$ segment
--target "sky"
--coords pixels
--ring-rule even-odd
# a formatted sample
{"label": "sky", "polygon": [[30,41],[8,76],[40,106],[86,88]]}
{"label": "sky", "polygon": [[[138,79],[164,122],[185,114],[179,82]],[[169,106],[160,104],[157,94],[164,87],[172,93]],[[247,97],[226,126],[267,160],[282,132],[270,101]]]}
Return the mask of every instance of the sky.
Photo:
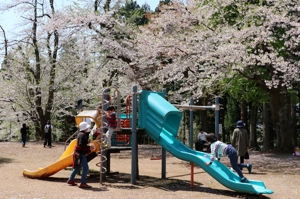
{"label": "sky", "polygon": [[[12,11],[10,12],[0,13],[0,25],[4,28],[7,33],[7,37],[9,37],[9,35],[15,28],[17,20],[20,19],[20,15],[18,15],[18,13],[14,11]],[[136,0],[136,1],[139,5],[143,5],[145,3],[149,4],[152,11],[156,10],[155,9],[158,5],[160,0]],[[66,5],[68,4],[68,0],[58,0],[61,4],[62,5]],[[0,0],[0,6],[6,3],[10,2],[10,0]]]}
{"label": "sky", "polygon": [[149,4],[152,11],[154,11],[157,6],[158,6],[160,0],[139,0],[135,1],[140,5],[143,5],[145,3]]}
{"label": "sky", "polygon": [[[4,29],[6,33],[6,36],[8,40],[12,40],[13,32],[16,31],[17,24],[20,19],[20,15],[15,11],[9,11],[11,12],[0,13],[0,24]],[[145,3],[149,4],[152,11],[156,10],[155,9],[158,5],[160,0],[136,0],[137,3],[141,6]],[[56,2],[60,2],[61,5],[68,5],[68,1],[71,2],[68,0],[59,0]],[[0,6],[10,2],[10,0],[0,0]],[[2,62],[3,58],[3,53],[2,55],[0,51],[0,63]],[[1,34],[0,38],[1,39],[3,38],[2,35]],[[2,42],[3,44],[3,41],[0,41],[0,46]],[[2,34],[2,30],[0,30],[0,35],[1,33]]]}

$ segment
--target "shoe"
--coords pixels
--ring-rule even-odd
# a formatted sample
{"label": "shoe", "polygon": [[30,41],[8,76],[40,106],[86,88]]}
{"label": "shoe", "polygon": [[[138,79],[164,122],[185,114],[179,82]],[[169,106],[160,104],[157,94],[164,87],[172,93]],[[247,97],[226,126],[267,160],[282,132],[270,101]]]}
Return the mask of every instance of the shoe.
{"label": "shoe", "polygon": [[22,144],[22,147],[25,147],[25,144]]}
{"label": "shoe", "polygon": [[49,145],[51,146],[47,146],[50,148],[52,148],[52,145]]}
{"label": "shoe", "polygon": [[46,148],[45,144],[44,147],[45,148]]}
{"label": "shoe", "polygon": [[252,164],[247,164],[248,173],[250,174],[252,170]]}
{"label": "shoe", "polygon": [[77,185],[74,180],[68,180],[67,183],[68,184],[73,186]]}
{"label": "shoe", "polygon": [[93,187],[86,184],[80,184],[79,188],[91,188]]}
{"label": "shoe", "polygon": [[235,172],[235,171],[231,166],[230,170],[233,172]]}
{"label": "shoe", "polygon": [[242,183],[249,183],[249,180],[247,178],[243,177],[241,180]]}

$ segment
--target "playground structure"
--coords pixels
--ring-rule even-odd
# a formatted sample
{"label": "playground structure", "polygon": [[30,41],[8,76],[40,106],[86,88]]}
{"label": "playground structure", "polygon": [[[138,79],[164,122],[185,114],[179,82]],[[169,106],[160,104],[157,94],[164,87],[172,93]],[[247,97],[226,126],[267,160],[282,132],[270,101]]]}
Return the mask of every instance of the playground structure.
{"label": "playground structure", "polygon": [[[173,105],[177,108],[182,109],[186,109],[190,111],[190,140],[189,145],[190,143],[190,148],[193,149],[193,125],[194,127],[193,121],[194,115],[193,117],[193,112],[196,110],[215,110],[215,131],[216,137],[220,138],[219,137],[220,134],[219,129],[219,98],[217,95],[215,99],[215,104],[211,106],[194,106],[194,102],[192,97],[190,100],[190,104],[188,105]],[[191,188],[195,187],[194,186],[194,164],[195,163],[191,162]],[[209,149],[208,148],[206,152],[208,152],[211,150]],[[205,147],[210,147],[210,144],[209,144]]]}
{"label": "playground structure", "polygon": [[[110,153],[118,153],[123,150],[131,150],[130,144],[130,137],[127,130],[127,133],[120,133],[122,128],[125,129],[130,126],[129,114],[128,107],[126,111],[126,115],[119,113],[120,107],[120,94],[116,87],[111,87],[110,90],[113,90],[112,95],[108,95],[108,89],[104,89],[101,96],[100,95],[102,108],[94,110],[81,110],[75,118],[75,121],[77,126],[86,118],[90,118],[95,124],[95,128],[101,130],[100,139],[92,141],[95,147],[96,148],[87,155],[88,162],[98,156],[100,157],[100,161],[96,164],[100,169],[100,183],[102,183],[102,179],[105,178],[105,173],[110,172]],[[58,172],[63,169],[72,165],[73,161],[74,148],[77,144],[77,139],[74,139],[78,132],[77,131],[67,139],[65,143],[65,151],[59,158],[56,162],[43,168],[39,168],[35,171],[30,171],[26,169],[23,170],[23,175],[26,177],[36,179],[45,178],[50,176]],[[119,115],[118,120],[118,126],[114,135],[112,144],[116,146],[108,150],[102,146],[103,137],[104,131],[107,127],[107,125],[103,111],[110,105],[116,106],[117,115]],[[66,148],[66,144],[71,140],[70,144]]]}
{"label": "playground structure", "polygon": [[[132,153],[131,162],[131,183],[135,185],[137,176],[137,156],[137,132],[142,129],[157,143],[162,147],[162,178],[165,178],[166,158],[166,151],[179,159],[193,163],[199,166],[216,180],[229,189],[239,192],[255,194],[273,194],[272,190],[267,189],[262,181],[249,180],[249,183],[240,183],[240,177],[219,161],[214,161],[210,167],[206,166],[205,162],[209,161],[210,157],[207,153],[196,151],[186,146],[177,139],[177,135],[181,119],[182,119],[182,114],[175,106],[171,104],[164,98],[166,92],[137,91],[137,86],[134,86],[131,98],[132,102],[132,113],[130,116],[131,146]],[[94,140],[96,148],[96,154],[101,153],[99,165],[98,166],[103,167],[103,153],[112,149],[104,150],[100,143]],[[69,156],[67,151],[72,149],[71,148],[72,141],[68,148],[60,158],[59,161]],[[97,115],[93,117],[100,123],[105,122]],[[47,175],[40,175],[36,178],[51,176],[54,172],[48,172]],[[57,173],[62,167],[68,165],[61,163],[60,167],[55,170]],[[30,177],[27,170],[24,170],[22,175]],[[218,127],[216,124],[216,133],[218,136]],[[106,101],[102,101],[102,107]],[[102,175],[102,168],[99,174]],[[104,125],[99,124],[100,128]],[[44,169],[39,169],[38,172]],[[100,175],[100,180],[103,178]],[[137,108],[139,112],[137,115]]]}

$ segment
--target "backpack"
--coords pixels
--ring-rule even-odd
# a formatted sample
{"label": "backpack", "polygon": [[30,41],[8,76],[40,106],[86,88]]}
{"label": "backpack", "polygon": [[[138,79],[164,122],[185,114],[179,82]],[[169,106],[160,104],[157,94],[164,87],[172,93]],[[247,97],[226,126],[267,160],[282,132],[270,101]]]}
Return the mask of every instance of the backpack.
{"label": "backpack", "polygon": [[50,132],[51,134],[51,125],[46,125],[44,131],[45,129],[45,133],[49,133]]}

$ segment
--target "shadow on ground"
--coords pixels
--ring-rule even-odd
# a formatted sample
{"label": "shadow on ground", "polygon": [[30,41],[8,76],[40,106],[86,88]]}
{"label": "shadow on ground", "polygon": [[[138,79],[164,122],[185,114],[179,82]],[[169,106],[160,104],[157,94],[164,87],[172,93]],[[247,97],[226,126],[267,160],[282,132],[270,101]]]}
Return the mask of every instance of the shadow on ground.
{"label": "shadow on ground", "polygon": [[[131,175],[123,173],[112,173],[114,174],[107,175],[105,180],[103,180],[103,186],[110,187],[118,189],[139,189],[147,187],[152,187],[166,191],[170,192],[183,191],[193,191],[205,193],[214,194],[218,197],[218,195],[234,197],[235,198],[240,198],[255,199],[257,198],[270,199],[269,197],[250,194],[240,193],[235,192],[231,191],[217,189],[213,189],[208,187],[203,187],[202,183],[195,183],[192,189],[190,181],[181,180],[175,179],[163,179],[147,176],[142,176],[140,175],[135,184],[131,184]],[[89,175],[88,181],[95,182],[100,182],[100,173],[94,171]]]}
{"label": "shadow on ground", "polygon": [[13,162],[14,160],[15,159],[9,158],[4,158],[0,157],[0,164],[8,164]]}

